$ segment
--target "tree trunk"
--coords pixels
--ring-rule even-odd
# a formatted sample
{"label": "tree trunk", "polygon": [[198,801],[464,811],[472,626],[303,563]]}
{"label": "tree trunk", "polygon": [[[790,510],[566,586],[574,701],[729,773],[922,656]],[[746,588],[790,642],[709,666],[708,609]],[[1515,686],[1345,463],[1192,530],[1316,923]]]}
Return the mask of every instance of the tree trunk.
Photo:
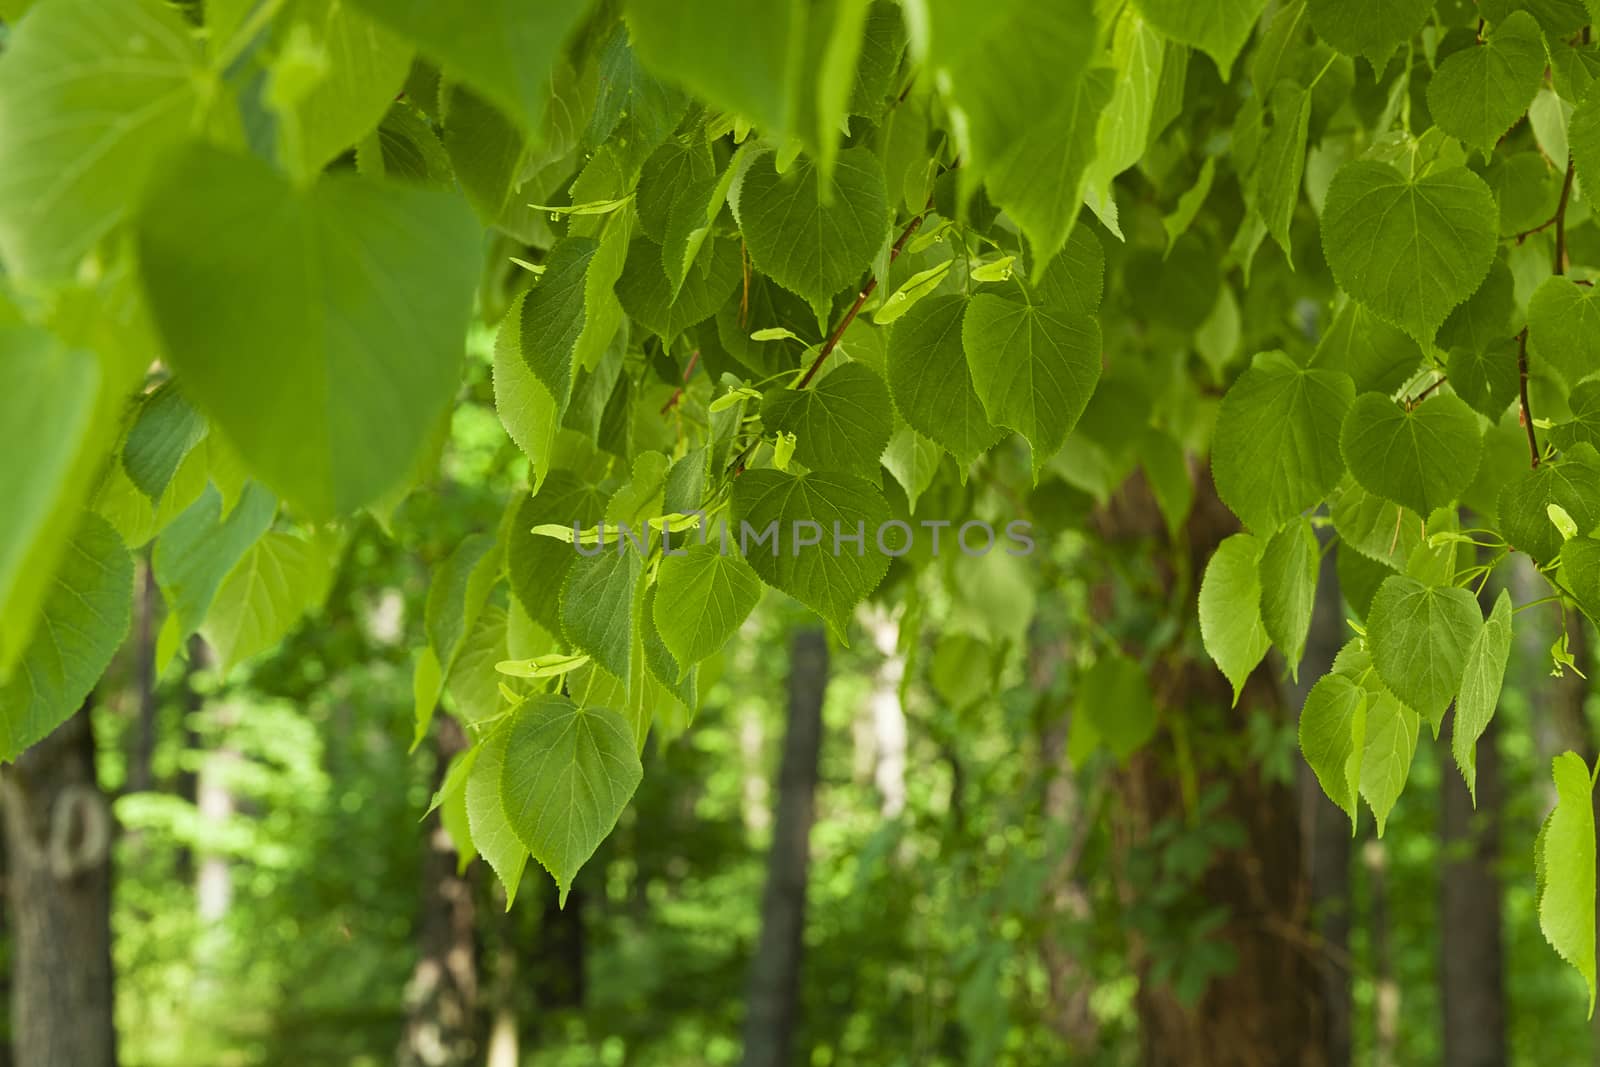
{"label": "tree trunk", "polygon": [[[1198,788],[1225,781],[1228,797],[1212,817],[1234,822],[1243,833],[1242,847],[1216,851],[1196,890],[1206,902],[1222,909],[1228,918],[1214,935],[1226,944],[1237,961],[1232,972],[1213,978],[1195,1006],[1186,1005],[1172,989],[1150,977],[1153,962],[1139,945],[1134,946],[1144,977],[1136,1000],[1144,1063],[1156,1067],[1288,1064],[1325,1067],[1328,1044],[1321,945],[1311,923],[1311,892],[1303,859],[1304,844],[1295,788],[1267,776],[1257,766],[1214,760],[1194,767]],[[1214,549],[1239,526],[1217,497],[1207,470],[1195,465],[1196,498],[1182,546],[1162,548],[1166,527],[1143,478],[1132,477],[1093,519],[1101,536],[1160,564],[1165,594],[1182,620],[1193,626],[1197,584]],[[1283,723],[1292,713],[1266,666],[1250,677],[1235,707],[1230,686],[1208,659],[1188,658],[1182,642],[1160,655],[1150,671],[1152,689],[1165,724],[1182,724],[1185,752],[1238,752],[1247,721],[1258,713]],[[1130,759],[1128,767],[1114,778],[1117,800],[1133,831],[1118,847],[1132,847],[1163,819],[1189,819],[1179,768],[1185,763],[1178,742],[1168,730]],[[1115,587],[1108,584],[1095,592],[1095,614],[1112,619],[1121,603]],[[1127,649],[1137,655],[1145,630],[1130,627]]]}
{"label": "tree trunk", "polygon": [[[1311,922],[1320,948],[1317,963],[1321,977],[1327,1038],[1326,1059],[1328,1067],[1349,1067],[1352,1059],[1352,995],[1349,948],[1351,839],[1348,816],[1326,796],[1305,760],[1296,761],[1302,838],[1311,897]],[[1318,540],[1323,548],[1311,626],[1297,681],[1289,684],[1290,709],[1297,715],[1314,683],[1330,669],[1337,654],[1349,635],[1334,553],[1328,549],[1332,534],[1325,531]]]}
{"label": "tree trunk", "polygon": [[882,660],[874,673],[868,703],[871,725],[872,778],[880,800],[880,810],[885,821],[897,818],[904,809],[906,801],[906,767],[907,727],[900,691],[905,669],[905,658],[899,647],[900,630],[898,617],[885,608],[875,606],[862,612],[861,618]]}
{"label": "tree trunk", "polygon": [[748,983],[748,1004],[744,1030],[744,1067],[787,1067],[798,1019],[809,853],[809,835],[813,824],[822,728],[822,705],[827,682],[828,649],[821,629],[805,628],[792,638],[786,726],[766,887],[763,894],[761,932]]}
{"label": "tree trunk", "polygon": [[15,1062],[33,1067],[115,1067],[117,1057],[114,1025],[110,917],[112,815],[97,779],[89,702],[78,713],[25,754],[3,774],[9,915],[14,951],[11,1016]]}
{"label": "tree trunk", "polygon": [[1440,963],[1444,1026],[1444,1062],[1451,1067],[1499,1067],[1507,1062],[1507,1050],[1501,930],[1501,888],[1496,871],[1499,856],[1500,794],[1497,726],[1493,720],[1477,745],[1477,809],[1461,778],[1447,767],[1441,777],[1441,833],[1444,864],[1441,876]]}
{"label": "tree trunk", "polygon": [[1374,1062],[1377,1067],[1395,1067],[1401,1004],[1400,986],[1393,970],[1388,910],[1387,860],[1386,849],[1382,841],[1374,837],[1368,839],[1363,847],[1362,860],[1367,869],[1370,890],[1369,929],[1374,987]]}
{"label": "tree trunk", "polygon": [[[406,991],[407,1021],[398,1059],[401,1067],[464,1067],[473,1061],[477,972],[474,933],[475,906],[470,878],[457,872],[458,856],[438,810],[428,817],[422,872],[422,903],[418,929],[419,956]],[[441,785],[451,759],[467,747],[467,739],[457,722],[447,715],[435,716],[436,789]]]}
{"label": "tree trunk", "polygon": [[141,563],[142,579],[139,585],[137,626],[131,653],[136,657],[135,672],[138,684],[137,720],[134,728],[126,778],[126,791],[131,792],[149,791],[154,788],[152,764],[156,738],[156,721],[158,709],[157,680],[154,663],[156,606],[160,596],[147,555]]}

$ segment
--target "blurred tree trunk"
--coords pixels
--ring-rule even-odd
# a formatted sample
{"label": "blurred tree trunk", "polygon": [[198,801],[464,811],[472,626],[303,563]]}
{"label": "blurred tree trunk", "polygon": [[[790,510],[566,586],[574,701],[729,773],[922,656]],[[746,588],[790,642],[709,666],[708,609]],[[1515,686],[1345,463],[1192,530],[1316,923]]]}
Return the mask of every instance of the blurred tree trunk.
{"label": "blurred tree trunk", "polygon": [[1377,1067],[1395,1067],[1401,1002],[1400,988],[1393,969],[1388,912],[1387,857],[1384,842],[1372,836],[1364,844],[1361,860],[1367,869],[1370,896],[1369,929],[1374,987],[1374,1062]]}
{"label": "blurred tree trunk", "polygon": [[3,772],[9,915],[13,947],[11,1019],[15,1060],[30,1067],[113,1067],[117,1062],[110,930],[112,814],[97,781],[89,704]]}
{"label": "blurred tree trunk", "polygon": [[[1301,1067],[1325,1067],[1328,1025],[1321,961],[1325,952],[1313,927],[1297,790],[1245,760],[1213,758],[1193,765],[1198,790],[1220,781],[1227,785],[1226,800],[1212,817],[1236,823],[1244,836],[1241,847],[1216,851],[1197,888],[1206,903],[1222,908],[1228,918],[1214,935],[1229,947],[1236,962],[1231,972],[1215,977],[1195,1005],[1185,1004],[1174,990],[1150,977],[1153,961],[1146,950],[1135,945],[1143,978],[1135,1004],[1140,1022],[1143,1063],[1156,1067],[1295,1064]],[[1180,770],[1188,753],[1243,753],[1245,724],[1256,714],[1288,726],[1293,713],[1266,665],[1251,675],[1235,707],[1230,685],[1201,652],[1197,635],[1163,651],[1150,671],[1152,689],[1165,723],[1182,723],[1182,751],[1169,730],[1160,734],[1113,779],[1119,804],[1132,831],[1115,842],[1119,850],[1133,848],[1160,821],[1189,819]],[[1106,540],[1156,561],[1161,588],[1152,593],[1193,626],[1199,580],[1215,547],[1240,526],[1218,499],[1206,468],[1198,463],[1191,469],[1197,494],[1181,546],[1169,543],[1159,508],[1142,476],[1131,478],[1091,520]],[[1110,582],[1094,591],[1094,612],[1105,621],[1127,607]],[[1138,656],[1146,628],[1129,628],[1128,650]]]}
{"label": "blurred tree trunk", "polygon": [[[1351,835],[1349,817],[1328,798],[1304,759],[1296,759],[1302,841],[1306,842],[1305,863],[1311,896],[1311,921],[1320,949],[1316,962],[1321,976],[1327,1032],[1326,1067],[1349,1067],[1352,1059],[1352,990],[1349,960]],[[1336,655],[1349,636],[1330,530],[1318,534],[1323,549],[1310,629],[1297,680],[1288,681],[1289,708],[1296,718],[1313,684],[1331,668]]]}
{"label": "blurred tree trunk", "polygon": [[[462,1067],[474,1061],[474,1020],[477,979],[473,892],[470,878],[458,872],[458,854],[437,810],[428,817],[422,867],[421,908],[417,930],[418,958],[406,991],[407,1020],[398,1059],[401,1067]],[[436,791],[442,783],[451,759],[467,748],[467,739],[454,717],[435,715]]]}
{"label": "blurred tree trunk", "polygon": [[808,627],[795,632],[791,642],[787,716],[766,885],[762,902],[760,938],[750,972],[744,1030],[744,1067],[785,1067],[791,1061],[793,1037],[798,1023],[809,854],[809,836],[814,819],[822,727],[822,708],[828,673],[828,650],[822,630]]}
{"label": "blurred tree trunk", "polygon": [[534,987],[536,1001],[540,1009],[582,1009],[587,989],[587,965],[585,915],[587,895],[580,885],[569,892],[566,908],[561,907],[559,891],[552,880],[544,879],[544,902],[532,958],[535,962]]}
{"label": "blurred tree trunk", "polygon": [[136,630],[131,652],[135,659],[134,669],[138,687],[137,718],[133,732],[126,777],[126,791],[131,792],[149,791],[155,787],[152,765],[156,737],[156,721],[158,709],[157,680],[154,664],[155,652],[155,618],[160,597],[147,553],[140,563],[141,579],[139,583]]}
{"label": "blurred tree trunk", "polygon": [[1496,870],[1499,859],[1500,803],[1498,728],[1493,720],[1477,744],[1477,810],[1462,779],[1448,767],[1441,776],[1441,842],[1444,864],[1441,876],[1440,964],[1444,1025],[1444,1062],[1452,1067],[1499,1067],[1507,1062],[1506,1016],[1504,999],[1501,924],[1501,888]]}
{"label": "blurred tree trunk", "polygon": [[872,687],[868,700],[870,723],[872,778],[879,797],[881,815],[887,820],[897,818],[906,804],[906,765],[907,727],[900,691],[905,669],[905,658],[899,647],[900,629],[898,617],[886,608],[874,605],[862,611],[860,617],[877,651],[882,658],[873,675]]}

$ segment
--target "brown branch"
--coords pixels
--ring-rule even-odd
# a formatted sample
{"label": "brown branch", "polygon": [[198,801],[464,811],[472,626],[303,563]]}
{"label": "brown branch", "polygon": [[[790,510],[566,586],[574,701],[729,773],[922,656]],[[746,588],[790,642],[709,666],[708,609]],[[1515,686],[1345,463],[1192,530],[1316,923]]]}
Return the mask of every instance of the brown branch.
{"label": "brown branch", "polygon": [[[879,278],[873,274],[861,289],[848,311],[825,340],[816,358],[795,387],[798,391],[806,388],[835,349],[848,328],[877,287]],[[923,211],[913,218],[890,248],[889,264],[893,264],[909,240],[920,226],[932,205],[932,198]]]}
{"label": "brown branch", "polygon": [[1575,165],[1569,153],[1569,159],[1555,216],[1553,220],[1556,228],[1556,240],[1554,270],[1555,275],[1565,275],[1567,263],[1566,214],[1574,182],[1575,172]]}
{"label": "brown branch", "polygon": [[1528,390],[1527,331],[1525,326],[1518,336],[1518,359],[1521,420],[1526,430],[1530,451],[1530,459],[1531,467],[1536,469],[1540,462],[1540,454],[1530,407]]}
{"label": "brown branch", "polygon": [[1446,383],[1448,377],[1441,375],[1438,379],[1431,384],[1409,401],[1406,405],[1408,409],[1413,408],[1441,386]]}
{"label": "brown branch", "polygon": [[[661,415],[665,415],[673,409],[680,401],[684,392],[685,386],[680,385],[673,393],[660,410]],[[700,357],[699,349],[692,352],[683,374],[683,382],[687,382],[694,372]]]}

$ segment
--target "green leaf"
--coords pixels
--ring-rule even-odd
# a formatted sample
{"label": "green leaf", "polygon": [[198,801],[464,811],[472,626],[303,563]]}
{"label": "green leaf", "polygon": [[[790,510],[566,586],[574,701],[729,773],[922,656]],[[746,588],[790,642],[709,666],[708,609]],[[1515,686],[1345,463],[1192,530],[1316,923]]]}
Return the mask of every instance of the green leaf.
{"label": "green leaf", "polygon": [[9,458],[0,467],[0,608],[0,680],[4,680],[28,644],[58,559],[80,521],[79,514],[104,466],[105,455],[114,444],[127,376],[85,350],[66,346],[46,332],[20,326],[0,325],[0,367],[6,386],[0,393],[0,454]]}
{"label": "green leaf", "polygon": [[585,237],[568,237],[552,248],[546,259],[544,273],[521,306],[519,347],[526,362],[561,410],[565,409],[572,393],[573,357],[585,325],[585,283],[591,263],[599,248],[599,241]]}
{"label": "green leaf", "polygon": [[[875,543],[880,527],[892,517],[877,484],[855,476],[815,471],[798,477],[774,470],[748,470],[734,481],[731,510],[740,528],[729,535],[739,540],[741,553],[761,580],[815,610],[842,643],[855,607],[875,589],[888,569],[889,558]],[[841,537],[863,536],[859,548],[854,542],[835,542],[836,533]],[[819,539],[813,546],[799,543],[813,532]],[[755,538],[771,535],[759,544]]]}
{"label": "green leaf", "polygon": [[1049,458],[1059,451],[1093,395],[1101,370],[1101,339],[1098,321],[1088,315],[1041,304],[1022,303],[984,292],[972,299],[963,319],[962,340],[976,390],[991,421],[1017,431],[1030,443],[1035,476]]}
{"label": "green leaf", "polygon": [[[632,678],[632,621],[633,601],[642,566],[639,553],[613,529],[613,540],[604,543],[597,555],[574,559],[561,586],[560,599],[561,634],[573,647],[590,655],[595,662],[625,684]],[[576,547],[568,547],[568,551],[576,553]]]}
{"label": "green leaf", "polygon": [[207,428],[204,418],[190,406],[172,382],[168,382],[149,395],[142,404],[124,443],[122,462],[130,478],[138,488],[154,501],[159,500],[187,454],[204,439]]}
{"label": "green leaf", "polygon": [[909,425],[900,424],[892,436],[883,456],[883,465],[905,492],[908,511],[915,513],[917,501],[930,487],[938,470],[944,450],[940,445],[919,433]]}
{"label": "green leaf", "polygon": [[1322,241],[1327,260],[1340,287],[1423,344],[1429,343],[1452,309],[1470,297],[1485,277],[1495,257],[1497,242],[1497,207],[1484,181],[1462,166],[1446,167],[1410,177],[1387,163],[1361,159],[1341,166],[1329,187],[1322,216]]}
{"label": "green leaf", "polygon": [[1483,617],[1470,591],[1454,587],[1428,586],[1412,578],[1398,575],[1386,579],[1380,587],[1368,614],[1368,632],[1374,665],[1385,685],[1404,703],[1428,719],[1437,735],[1445,710],[1460,688],[1470,647],[1483,626]]}
{"label": "green leaf", "polygon": [[[1074,90],[1088,68],[1097,44],[1097,24],[1091,0],[1060,0],[1049,5],[1016,0],[949,0],[926,6],[925,34],[912,36],[928,68],[945,91],[962,153],[982,175],[1034,136],[1037,130],[1058,128],[1054,112],[1077,106]],[[1049,145],[1052,137],[1040,137],[1036,139]]]}
{"label": "green leaf", "polygon": [[1220,407],[1212,451],[1212,470],[1219,496],[1249,528],[1266,535],[1328,494],[1338,482],[1345,466],[1338,447],[1339,429],[1355,391],[1343,372],[1301,368],[1281,352],[1260,353],[1229,390]]}
{"label": "green leaf", "polygon": [[1452,753],[1476,804],[1476,743],[1487,728],[1497,707],[1513,637],[1513,612],[1509,592],[1501,589],[1492,611],[1469,648],[1453,724]]}
{"label": "green leaf", "polygon": [[1332,502],[1330,513],[1335,528],[1343,544],[1364,556],[1398,570],[1421,542],[1422,520],[1417,514],[1364,489],[1352,479],[1346,479]]}
{"label": "green leaf", "polygon": [[643,237],[634,239],[628,247],[626,262],[616,286],[616,295],[623,307],[636,323],[665,340],[672,340],[689,328],[714,315],[740,283],[742,271],[738,242],[726,239],[707,241],[685,275],[683,285],[674,293],[673,283],[665,273],[660,246]]}
{"label": "green leaf", "polygon": [[530,533],[534,526],[552,524],[590,528],[605,515],[606,497],[568,470],[553,471],[539,491],[521,502],[507,532],[506,561],[511,591],[532,619],[549,632],[560,633],[559,599],[561,587],[574,561],[582,558],[570,544]]}
{"label": "green leaf", "polygon": [[550,873],[558,885],[560,904],[564,906],[573,878],[612,829],[643,777],[630,726],[614,711],[601,708],[580,708],[560,695],[535,696],[516,713],[509,724],[500,782],[502,801],[508,822],[520,841]]}
{"label": "green leaf", "polygon": [[1495,26],[1483,42],[1456,50],[1441,62],[1427,86],[1428,107],[1438,128],[1489,155],[1503,134],[1524,115],[1542,83],[1546,60],[1544,38],[1536,19],[1525,11],[1515,11]]}
{"label": "green leaf", "polygon": [[1369,392],[1392,393],[1411,378],[1423,360],[1421,349],[1405,332],[1383,321],[1356,300],[1347,300],[1320,340],[1311,361],[1313,367],[1347,373],[1353,381],[1357,393]]}
{"label": "green leaf", "polygon": [[917,304],[894,325],[888,345],[888,382],[896,407],[912,430],[948,450],[963,470],[1002,438],[1003,432],[990,423],[975,389],[962,338],[962,320],[967,301],[955,294],[925,298]]}
{"label": "green leaf", "polygon": [[1224,81],[1228,79],[1234,61],[1249,37],[1266,4],[1266,0],[1214,0],[1210,3],[1194,3],[1189,0],[1137,0],[1137,4],[1158,30],[1177,41],[1201,49],[1213,58]]}
{"label": "green leaf", "polygon": [[1377,68],[1401,45],[1423,29],[1435,5],[1435,0],[1307,0],[1308,13],[1316,33],[1331,46],[1348,55],[1365,55]]}
{"label": "green leaf", "polygon": [[1125,760],[1153,738],[1157,725],[1157,710],[1150,691],[1147,672],[1137,661],[1119,652],[1100,656],[1080,679],[1076,713],[1086,716],[1094,725],[1100,737],[1118,760]]}
{"label": "green leaf", "polygon": [[1324,676],[1312,687],[1300,712],[1298,734],[1300,748],[1323,790],[1351,818],[1353,834],[1357,823],[1357,808],[1366,735],[1368,690],[1343,674],[1331,673]]}
{"label": "green leaf", "polygon": [[[1435,344],[1447,350],[1464,347],[1480,352],[1501,344],[1519,332],[1521,322],[1513,323],[1519,312],[1512,273],[1503,259],[1497,257],[1484,281],[1470,298],[1454,310],[1440,329]],[[1402,383],[1397,381],[1391,386],[1372,385],[1373,390],[1393,392]],[[1416,366],[1420,356],[1409,364],[1408,371]]]}
{"label": "green leaf", "polygon": [[1593,802],[1593,778],[1582,757],[1570,750],[1552,759],[1552,773],[1558,797],[1537,838],[1535,852],[1537,909],[1542,933],[1558,954],[1580,972],[1588,989],[1590,1014],[1592,1018],[1596,996],[1595,928],[1596,848]]}
{"label": "green leaf", "polygon": [[218,588],[200,632],[217,653],[221,671],[226,674],[236,665],[277,645],[307,615],[320,607],[332,577],[332,558],[324,545],[283,532],[269,531],[251,546]]}
{"label": "green leaf", "polygon": [[203,409],[256,473],[287,500],[320,520],[370,503],[409,473],[429,431],[454,395],[480,261],[477,229],[460,201],[442,192],[339,175],[297,190],[260,162],[198,146],[181,159],[153,195],[139,219],[139,249],[146,292],[168,354],[190,400]]}
{"label": "green leaf", "polygon": [[1528,347],[1532,365],[1553,367],[1569,384],[1575,385],[1600,371],[1600,303],[1594,287],[1579,285],[1562,276],[1548,277],[1534,292],[1528,306]]}
{"label": "green leaf", "polygon": [[1524,551],[1538,563],[1549,564],[1562,551],[1563,537],[1549,518],[1548,507],[1553,504],[1565,510],[1577,525],[1580,533],[1586,535],[1600,526],[1600,455],[1589,444],[1576,444],[1559,461],[1544,463],[1532,470],[1524,469],[1500,491],[1496,506],[1501,532],[1513,549]]}
{"label": "green leaf", "polygon": [[1477,416],[1457,397],[1436,393],[1409,411],[1379,393],[1364,393],[1355,399],[1344,419],[1340,441],[1344,458],[1354,479],[1368,491],[1423,514],[1456,501],[1472,482],[1481,458],[1482,442]]}
{"label": "green leaf", "polygon": [[1600,381],[1586,381],[1572,387],[1568,400],[1574,418],[1554,426],[1549,432],[1549,440],[1557,449],[1568,450],[1581,443],[1588,444],[1600,450]]}
{"label": "green leaf", "polygon": [[797,440],[795,457],[810,469],[840,471],[874,478],[890,436],[892,422],[884,416],[891,410],[889,392],[882,379],[863,363],[847,363],[834,367],[806,390],[780,389],[767,392],[760,411],[765,428],[795,434]]}
{"label": "green leaf", "polygon": [[1446,372],[1451,388],[1476,411],[1495,421],[1517,399],[1519,379],[1517,342],[1507,339],[1485,349],[1465,347],[1450,349],[1446,365]]}
{"label": "green leaf", "polygon": [[642,66],[632,48],[625,28],[619,23],[599,53],[599,92],[585,137],[590,145],[610,144],[625,173],[633,174],[678,125],[686,112],[689,101],[678,90],[661,82]]}
{"label": "green leaf", "polygon": [[657,577],[657,595],[654,601],[654,621],[668,650],[680,665],[694,664],[715,654],[731,638],[760,599],[761,585],[755,573],[740,556],[724,552],[714,539],[663,557]]}
{"label": "green leaf", "polygon": [[402,35],[450,75],[473,86],[532,135],[538,133],[549,94],[549,79],[564,45],[589,6],[588,0],[544,0],[532,5],[513,0],[488,0],[475,6],[469,19],[456,10],[429,0],[349,0],[372,17]]}
{"label": "green leaf", "polygon": [[508,911],[514,901],[529,857],[529,851],[512,825],[502,799],[503,791],[502,780],[510,766],[507,761],[510,727],[508,723],[492,732],[471,751],[478,753],[468,771],[465,786],[465,803],[470,832],[474,845],[495,872],[505,888]]}
{"label": "green leaf", "polygon": [[111,661],[130,626],[133,588],[133,560],[114,531],[101,517],[83,512],[80,529],[67,547],[44,600],[41,620],[9,681],[0,687],[0,761],[14,761],[26,748],[45,737],[80,708]]}
{"label": "green leaf", "polygon": [[1089,199],[1093,204],[1109,201],[1112,180],[1140,160],[1148,146],[1167,45],[1164,39],[1135,6],[1122,9],[1113,30],[1109,57],[1115,74],[1111,97],[1100,114],[1096,129],[1095,155],[1085,175]]}
{"label": "green leaf", "polygon": [[1311,92],[1290,81],[1283,81],[1273,88],[1265,115],[1271,121],[1264,131],[1247,182],[1247,191],[1251,201],[1287,258],[1292,261],[1290,226],[1298,202],[1306,155],[1306,148],[1312,100]]}
{"label": "green leaf", "polygon": [[294,170],[310,176],[378,126],[405,83],[413,53],[408,42],[365,15],[357,6],[361,0],[315,0],[298,5],[289,40],[291,49],[297,32],[309,29],[310,45],[320,56],[323,66],[313,82],[277,115],[280,156]]}
{"label": "green leaf", "polygon": [[67,277],[90,248],[132,212],[157,164],[195,127],[209,92],[190,30],[177,10],[155,0],[51,0],[12,29],[0,67],[0,255],[14,274],[54,280]]}
{"label": "green leaf", "polygon": [[433,127],[420,110],[404,102],[396,102],[389,110],[372,137],[363,139],[356,147],[357,173],[374,178],[386,177],[442,188],[449,188],[454,178],[451,160]]}
{"label": "green leaf", "polygon": [[[1568,123],[1568,140],[1577,178],[1585,190],[1600,189],[1600,87],[1600,76],[1595,79],[1583,93],[1581,101],[1572,114]],[[1600,64],[1588,71],[1592,77],[1600,73]]]}
{"label": "green leaf", "polygon": [[1367,690],[1366,741],[1361,758],[1360,791],[1375,814],[1378,836],[1382,838],[1388,816],[1403,791],[1415,753],[1421,721],[1417,713],[1405,705],[1374,678],[1368,678],[1364,686]]}
{"label": "green leaf", "polygon": [[1310,521],[1303,518],[1282,528],[1267,541],[1263,550],[1260,565],[1261,592],[1260,603],[1261,618],[1270,640],[1283,652],[1292,676],[1296,678],[1311,623],[1321,551]]}
{"label": "green leaf", "polygon": [[1262,593],[1260,567],[1263,545],[1256,537],[1241,533],[1226,538],[1218,547],[1207,566],[1199,592],[1198,609],[1202,640],[1207,652],[1232,684],[1236,705],[1247,679],[1266,654],[1270,641],[1261,616]]}
{"label": "green leaf", "polygon": [[425,628],[428,640],[437,655],[444,676],[448,677],[462,646],[487,602],[491,591],[501,572],[502,556],[494,535],[474,534],[462,539],[445,562],[433,575],[425,607]]}
{"label": "green leaf", "polygon": [[989,168],[984,178],[992,201],[1006,210],[1026,235],[1032,252],[1032,275],[1038,277],[1068,240],[1082,205],[1089,177],[1088,168],[1095,158],[1098,121],[1112,94],[1113,73],[1096,68],[1067,84],[1059,94],[1061,102],[1039,125]]}
{"label": "green leaf", "polygon": [[529,460],[532,488],[537,493],[549,474],[561,421],[561,411],[546,385],[535,375],[523,347],[524,331],[522,327],[525,306],[531,294],[525,291],[514,299],[496,335],[493,357],[493,388],[496,413],[508,434]]}
{"label": "green leaf", "polygon": [[825,194],[821,186],[824,181],[812,160],[802,159],[781,175],[775,167],[776,153],[767,152],[754,157],[747,168],[738,200],[738,215],[754,266],[786,288],[816,305],[858,282],[871,265],[887,233],[890,221],[884,177],[876,155],[860,147],[841,152]]}
{"label": "green leaf", "polygon": [[792,131],[795,119],[794,74],[802,57],[807,9],[793,0],[755,6],[736,0],[703,0],[689,5],[666,0],[626,0],[626,17],[636,50],[643,61],[662,76],[685,87],[714,106],[748,118],[775,140]]}
{"label": "green leaf", "polygon": [[222,495],[208,484],[198,500],[174,520],[156,542],[152,555],[152,572],[169,611],[157,643],[155,662],[157,673],[165,670],[184,640],[200,628],[223,581],[249,549],[268,529],[278,508],[274,496],[258,483],[250,482],[235,505],[224,517]]}

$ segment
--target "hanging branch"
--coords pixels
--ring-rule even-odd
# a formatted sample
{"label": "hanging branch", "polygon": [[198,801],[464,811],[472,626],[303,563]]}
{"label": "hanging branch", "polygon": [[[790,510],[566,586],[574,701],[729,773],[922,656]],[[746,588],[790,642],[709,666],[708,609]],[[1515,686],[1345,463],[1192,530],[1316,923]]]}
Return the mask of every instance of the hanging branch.
{"label": "hanging branch", "polygon": [[[795,387],[797,391],[806,388],[839,343],[843,335],[878,285],[879,278],[874,274],[869,278],[844,316],[829,335],[820,349],[816,358]],[[928,205],[912,219],[891,247],[888,262],[892,265],[921,224],[932,205],[931,196]]]}

